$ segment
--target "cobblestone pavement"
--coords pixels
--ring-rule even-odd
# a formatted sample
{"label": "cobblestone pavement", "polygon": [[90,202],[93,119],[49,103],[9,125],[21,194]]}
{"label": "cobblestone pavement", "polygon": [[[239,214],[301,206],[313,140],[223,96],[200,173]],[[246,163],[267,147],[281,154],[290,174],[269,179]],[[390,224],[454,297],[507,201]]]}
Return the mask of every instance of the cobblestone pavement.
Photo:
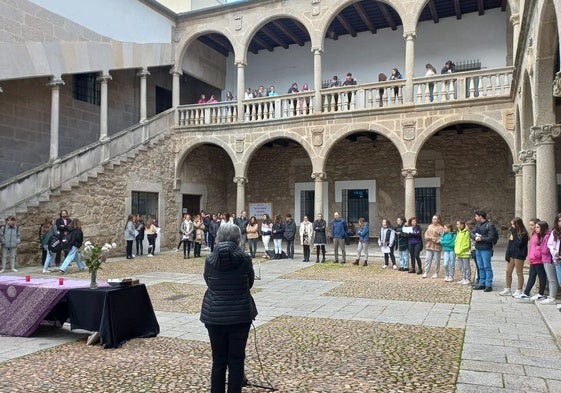
{"label": "cobblestone pavement", "polygon": [[[389,269],[382,269],[380,254],[367,266],[303,263],[296,259],[275,261],[255,260],[256,280],[253,293],[259,310],[247,347],[246,373],[251,383],[273,387],[284,392],[561,392],[561,353],[557,344],[561,334],[561,315],[554,306],[538,304],[497,295],[504,284],[504,261],[494,259],[495,287],[493,292],[472,291],[470,287]],[[41,326],[31,338],[0,337],[0,392],[208,392],[211,361],[207,332],[197,317],[205,287],[202,275],[203,258],[185,260],[180,253],[166,252],[154,258],[139,257],[131,261],[115,258],[105,264],[98,277],[102,279],[135,276],[147,285],[162,330],[158,338],[130,340],[120,349],[105,350],[100,346],[85,346],[87,332]],[[28,267],[14,273],[41,276],[40,267]],[[87,273],[79,273],[74,266],[67,271],[68,277],[88,279]],[[243,392],[267,392],[264,388],[246,387]]]}

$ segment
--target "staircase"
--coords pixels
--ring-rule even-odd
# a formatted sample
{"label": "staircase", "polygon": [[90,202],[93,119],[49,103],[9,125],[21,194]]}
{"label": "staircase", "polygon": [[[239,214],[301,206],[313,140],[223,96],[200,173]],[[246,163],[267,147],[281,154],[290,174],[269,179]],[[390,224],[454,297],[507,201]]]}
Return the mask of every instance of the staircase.
{"label": "staircase", "polygon": [[86,182],[102,173],[148,149],[148,145],[161,142],[169,133],[174,124],[174,110],[170,109],[146,121],[112,135],[105,140],[95,142],[58,159],[47,163],[14,177],[0,184],[0,221],[12,214],[15,215],[27,212],[28,208],[36,206],[65,191],[71,190],[75,186],[82,182]]}

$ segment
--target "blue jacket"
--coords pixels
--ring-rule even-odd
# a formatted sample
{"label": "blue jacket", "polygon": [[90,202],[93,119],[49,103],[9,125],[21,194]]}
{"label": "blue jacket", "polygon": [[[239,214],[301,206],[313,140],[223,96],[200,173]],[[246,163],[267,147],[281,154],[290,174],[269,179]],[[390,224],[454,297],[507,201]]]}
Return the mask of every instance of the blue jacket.
{"label": "blue jacket", "polygon": [[338,219],[334,219],[332,222],[332,236],[335,238],[345,238],[348,236],[347,233],[347,225],[344,219],[340,218]]}
{"label": "blue jacket", "polygon": [[367,222],[365,222],[363,228],[358,230],[357,233],[359,236],[359,241],[361,242],[365,242],[369,241],[369,223]]}

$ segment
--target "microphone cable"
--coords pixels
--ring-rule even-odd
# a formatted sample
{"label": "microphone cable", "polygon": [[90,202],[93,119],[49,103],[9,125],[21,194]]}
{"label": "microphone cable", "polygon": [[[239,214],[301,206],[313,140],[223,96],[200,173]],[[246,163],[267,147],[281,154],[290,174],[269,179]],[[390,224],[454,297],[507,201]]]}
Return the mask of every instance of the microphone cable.
{"label": "microphone cable", "polygon": [[253,322],[251,324],[253,328],[254,338],[254,344],[256,355],[259,365],[261,375],[266,383],[267,385],[265,386],[254,384],[248,381],[246,376],[244,378],[245,382],[245,386],[249,386],[253,387],[262,388],[272,391],[279,391],[273,385],[270,381],[265,375],[263,364],[260,357],[257,342],[256,328]]}

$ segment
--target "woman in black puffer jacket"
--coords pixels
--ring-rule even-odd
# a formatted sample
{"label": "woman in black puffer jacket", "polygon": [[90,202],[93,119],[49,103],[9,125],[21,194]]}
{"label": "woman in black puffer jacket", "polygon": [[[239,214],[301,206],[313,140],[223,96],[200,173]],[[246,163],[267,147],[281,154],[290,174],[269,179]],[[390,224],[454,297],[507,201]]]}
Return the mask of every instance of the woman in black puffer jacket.
{"label": "woman in black puffer jacket", "polygon": [[218,230],[214,251],[205,259],[204,278],[208,287],[203,300],[200,319],[205,325],[208,331],[211,344],[213,361],[211,379],[211,393],[224,392],[226,380],[226,369],[228,369],[228,393],[234,393],[241,392],[244,376],[245,349],[251,323],[257,315],[257,310],[250,292],[254,282],[254,272],[250,256],[243,252],[239,247],[241,236],[239,227],[231,223],[223,223]]}

